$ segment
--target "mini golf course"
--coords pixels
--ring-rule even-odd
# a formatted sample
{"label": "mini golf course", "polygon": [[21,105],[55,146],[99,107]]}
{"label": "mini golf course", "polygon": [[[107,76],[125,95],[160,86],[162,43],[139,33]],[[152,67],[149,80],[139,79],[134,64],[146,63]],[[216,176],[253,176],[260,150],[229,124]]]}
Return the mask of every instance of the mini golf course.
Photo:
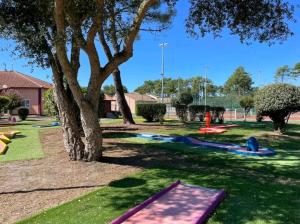
{"label": "mini golf course", "polygon": [[177,181],[158,193],[132,209],[128,211],[123,215],[111,222],[111,224],[118,224],[125,223],[129,224],[140,223],[155,224],[159,223],[170,224],[176,223],[185,224],[199,224],[204,223],[219,204],[225,197],[225,191],[212,189],[181,183],[180,181]]}
{"label": "mini golf course", "polygon": [[275,155],[275,151],[273,149],[267,148],[260,148],[256,151],[249,151],[246,146],[236,145],[238,144],[223,143],[206,141],[202,141],[192,137],[178,136],[172,136],[158,135],[150,133],[140,133],[142,134],[137,134],[136,137],[141,138],[148,138],[152,140],[155,140],[165,142],[174,142],[174,143],[178,142],[195,146],[204,147],[204,148],[222,150],[232,153],[237,154],[244,156],[271,156]]}

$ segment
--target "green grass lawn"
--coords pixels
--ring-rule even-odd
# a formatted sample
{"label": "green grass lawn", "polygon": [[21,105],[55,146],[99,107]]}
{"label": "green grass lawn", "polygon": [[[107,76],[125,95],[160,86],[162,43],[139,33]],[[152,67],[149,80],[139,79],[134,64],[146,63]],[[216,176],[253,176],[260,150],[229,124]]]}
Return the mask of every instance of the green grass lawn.
{"label": "green grass lawn", "polygon": [[0,131],[13,130],[18,130],[22,132],[16,136],[12,141],[12,142],[8,144],[9,148],[5,155],[0,155],[0,163],[5,162],[19,160],[27,160],[31,159],[42,158],[44,155],[41,144],[40,139],[39,133],[40,129],[32,127],[32,125],[41,125],[50,123],[48,120],[43,120],[39,121],[29,119],[21,122],[14,126],[8,127],[0,127]]}
{"label": "green grass lawn", "polygon": [[[21,223],[57,223],[108,223],[113,219],[120,215],[130,208],[141,202],[161,189],[178,179],[188,183],[212,188],[225,189],[228,194],[225,200],[207,223],[212,224],[229,223],[227,224],[244,223],[254,224],[300,223],[300,146],[299,131],[300,125],[292,124],[287,135],[283,136],[272,136],[272,126],[268,122],[266,128],[252,128],[247,125],[232,129],[222,135],[201,136],[200,139],[238,143],[245,143],[245,139],[251,136],[258,136],[262,145],[274,148],[277,152],[276,156],[263,158],[253,157],[244,157],[224,152],[205,149],[198,149],[189,145],[157,142],[132,138],[129,134],[116,134],[108,137],[122,138],[125,145],[132,146],[149,150],[165,152],[170,154],[169,158],[147,157],[145,161],[153,160],[157,161],[154,165],[135,175],[113,182],[109,186],[101,188],[89,194],[20,222]],[[154,130],[158,133],[187,135],[199,137],[197,133],[198,124],[190,124],[174,130]]]}

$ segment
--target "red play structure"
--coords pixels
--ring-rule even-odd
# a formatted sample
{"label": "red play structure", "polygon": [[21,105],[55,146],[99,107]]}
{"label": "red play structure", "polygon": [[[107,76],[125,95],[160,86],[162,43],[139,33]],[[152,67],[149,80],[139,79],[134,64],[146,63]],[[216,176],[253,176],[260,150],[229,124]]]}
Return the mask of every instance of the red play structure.
{"label": "red play structure", "polygon": [[236,127],[239,126],[234,124],[228,125],[217,125],[213,127],[211,127],[211,114],[208,110],[205,115],[205,121],[206,127],[204,128],[200,128],[199,131],[200,134],[218,134],[226,132],[227,130],[226,128]]}

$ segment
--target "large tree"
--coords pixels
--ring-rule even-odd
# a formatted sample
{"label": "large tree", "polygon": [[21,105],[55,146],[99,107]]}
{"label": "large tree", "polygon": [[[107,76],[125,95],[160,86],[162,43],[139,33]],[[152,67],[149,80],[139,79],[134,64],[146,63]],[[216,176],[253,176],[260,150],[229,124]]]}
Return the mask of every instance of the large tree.
{"label": "large tree", "polygon": [[[141,25],[149,22],[149,18],[160,14],[167,7],[159,7],[162,3],[167,3],[168,7],[174,7],[175,0],[123,0],[115,1],[113,17],[118,18],[129,25],[125,33],[120,39],[118,52],[115,51],[105,29],[108,19],[111,15],[108,7],[112,1],[104,0],[92,0],[87,2],[83,0],[57,0],[53,1],[47,0],[43,1],[35,0],[2,0],[0,5],[1,17],[1,30],[6,32],[6,37],[16,41],[18,50],[24,54],[30,53],[31,58],[43,58],[51,67],[53,71],[54,85],[60,116],[68,120],[63,123],[64,133],[68,133],[68,128],[72,126],[71,130],[72,140],[75,140],[76,133],[76,121],[72,117],[73,112],[69,97],[65,97],[67,92],[64,86],[68,86],[80,110],[82,125],[85,137],[84,159],[89,161],[102,159],[102,140],[100,128],[97,117],[100,87],[109,75],[118,69],[120,65],[124,63],[133,56],[133,45],[141,29]],[[205,0],[191,0],[190,14],[187,20],[187,29],[190,34],[197,35],[199,30],[202,36],[208,33],[213,33],[216,37],[220,34],[223,28],[227,27],[232,33],[240,36],[241,41],[252,40],[264,41],[283,40],[291,34],[286,21],[292,19],[293,8],[286,2],[279,0],[252,0],[248,1],[220,0],[213,1]],[[88,56],[90,68],[90,78],[86,95],[81,92],[77,76],[80,65],[80,54],[81,50]],[[112,53],[105,61],[98,52],[102,50]],[[101,45],[97,47],[96,36],[100,41]]]}
{"label": "large tree", "polygon": [[245,70],[242,66],[241,66],[237,68],[233,74],[229,77],[224,86],[224,91],[229,94],[232,93],[236,94],[239,96],[247,94],[252,91],[252,86],[253,82],[250,76]]}

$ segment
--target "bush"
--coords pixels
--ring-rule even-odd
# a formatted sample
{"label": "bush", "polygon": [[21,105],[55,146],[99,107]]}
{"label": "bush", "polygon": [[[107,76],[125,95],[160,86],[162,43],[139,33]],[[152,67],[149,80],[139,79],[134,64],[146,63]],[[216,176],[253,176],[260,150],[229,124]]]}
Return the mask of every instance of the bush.
{"label": "bush", "polygon": [[187,112],[188,107],[189,106],[185,105],[178,104],[178,106],[177,104],[175,108],[176,110],[176,114],[180,120],[181,122],[185,122],[187,121],[187,117],[188,113]]}
{"label": "bush", "polygon": [[289,84],[285,84],[279,83],[281,84],[274,84],[266,86],[259,90],[258,91],[255,97],[255,105],[257,112],[258,116],[269,116],[273,123],[274,131],[281,133],[285,131],[290,115],[293,113],[300,111],[300,89],[295,86]]}
{"label": "bush", "polygon": [[58,117],[58,109],[56,104],[54,100],[54,90],[52,89],[48,89],[50,90],[45,91],[43,95],[44,102],[43,105],[44,112],[46,116],[51,116],[59,118]]}
{"label": "bush", "polygon": [[20,119],[24,121],[25,119],[26,121],[26,119],[29,114],[29,109],[27,108],[21,108],[19,109],[18,110],[18,115]]}
{"label": "bush", "polygon": [[2,112],[2,110],[6,107],[9,102],[9,98],[5,96],[0,96],[0,112]]}
{"label": "bush", "polygon": [[193,121],[194,121],[197,115],[199,116],[199,120],[202,121],[203,121],[204,114],[205,112],[210,110],[210,106],[206,105],[208,106],[202,105],[189,105],[188,109],[190,116],[190,120]]}
{"label": "bush", "polygon": [[156,103],[154,104],[137,104],[136,109],[137,115],[140,116],[141,116],[149,122],[158,121],[162,122],[163,120],[163,118],[166,113],[166,104]]}
{"label": "bush", "polygon": [[181,93],[178,99],[179,103],[184,105],[188,105],[192,103],[193,101],[193,99],[192,94],[188,93]]}
{"label": "bush", "polygon": [[224,117],[225,108],[223,107],[211,107],[210,109],[212,113],[212,123],[217,123],[215,122],[222,123],[224,122],[224,118],[223,115]]}
{"label": "bush", "polygon": [[16,108],[21,106],[21,98],[22,100],[20,93],[18,91],[11,89],[7,89],[1,93],[2,96],[6,96],[9,100],[9,101],[5,107],[6,111],[7,109],[11,115],[12,110],[14,110]]}

